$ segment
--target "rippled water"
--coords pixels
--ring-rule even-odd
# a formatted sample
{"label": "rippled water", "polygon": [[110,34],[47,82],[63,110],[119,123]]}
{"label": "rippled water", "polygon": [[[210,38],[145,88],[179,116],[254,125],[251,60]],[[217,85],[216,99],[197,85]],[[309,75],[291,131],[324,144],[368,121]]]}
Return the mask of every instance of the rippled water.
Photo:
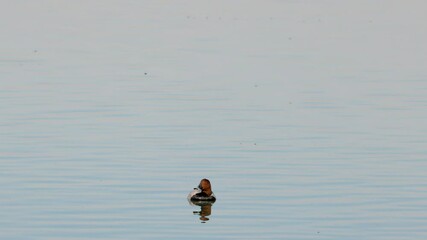
{"label": "rippled water", "polygon": [[[0,11],[0,239],[7,239],[242,239],[425,239],[427,235],[427,72],[427,39],[425,5],[421,0],[409,3],[390,1],[124,1],[80,1],[56,1],[8,2]],[[189,205],[185,196],[205,177],[210,178],[218,201],[210,208]]]}

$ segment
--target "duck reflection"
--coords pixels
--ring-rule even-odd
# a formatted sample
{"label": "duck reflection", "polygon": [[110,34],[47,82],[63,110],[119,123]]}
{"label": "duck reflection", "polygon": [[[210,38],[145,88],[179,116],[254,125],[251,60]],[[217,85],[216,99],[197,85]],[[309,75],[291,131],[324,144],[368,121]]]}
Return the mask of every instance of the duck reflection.
{"label": "duck reflection", "polygon": [[190,205],[195,206],[200,206],[200,211],[193,211],[194,216],[195,215],[199,215],[200,217],[201,223],[206,223],[210,219],[206,216],[210,216],[212,212],[212,204],[213,206],[214,202],[205,201],[189,200]]}

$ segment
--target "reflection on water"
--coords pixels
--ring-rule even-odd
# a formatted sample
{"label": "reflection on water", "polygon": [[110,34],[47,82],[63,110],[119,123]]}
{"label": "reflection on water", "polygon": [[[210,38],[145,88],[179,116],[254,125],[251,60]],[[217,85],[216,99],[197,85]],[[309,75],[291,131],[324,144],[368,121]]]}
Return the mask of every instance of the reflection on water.
{"label": "reflection on water", "polygon": [[215,202],[203,201],[199,201],[189,200],[190,205],[195,206],[200,206],[200,211],[193,211],[194,216],[195,215],[199,215],[200,217],[201,223],[206,223],[206,221],[209,221],[209,218],[206,216],[210,216],[212,213],[212,207],[214,203]]}

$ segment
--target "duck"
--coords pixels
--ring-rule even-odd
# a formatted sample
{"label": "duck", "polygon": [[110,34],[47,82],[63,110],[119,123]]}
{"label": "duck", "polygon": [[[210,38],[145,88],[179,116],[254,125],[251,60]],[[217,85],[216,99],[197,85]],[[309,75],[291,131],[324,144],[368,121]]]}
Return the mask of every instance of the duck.
{"label": "duck", "polygon": [[197,188],[193,188],[195,189],[189,193],[187,199],[192,202],[214,202],[216,201],[216,197],[212,191],[211,184],[209,180],[205,178],[200,181],[200,183]]}

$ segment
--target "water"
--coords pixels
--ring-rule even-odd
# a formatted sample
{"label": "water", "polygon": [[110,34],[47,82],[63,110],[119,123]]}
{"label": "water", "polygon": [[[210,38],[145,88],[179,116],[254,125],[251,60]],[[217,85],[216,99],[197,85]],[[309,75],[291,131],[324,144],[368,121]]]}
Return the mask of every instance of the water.
{"label": "water", "polygon": [[[202,237],[208,239],[425,239],[427,235],[427,166],[426,155],[427,57],[424,2],[362,1],[209,1],[91,1],[16,1],[4,3],[0,11],[0,184],[0,239],[190,239]],[[210,209],[209,219],[201,221],[197,212],[205,210],[188,204],[186,196],[203,177],[210,178],[218,200]]]}

